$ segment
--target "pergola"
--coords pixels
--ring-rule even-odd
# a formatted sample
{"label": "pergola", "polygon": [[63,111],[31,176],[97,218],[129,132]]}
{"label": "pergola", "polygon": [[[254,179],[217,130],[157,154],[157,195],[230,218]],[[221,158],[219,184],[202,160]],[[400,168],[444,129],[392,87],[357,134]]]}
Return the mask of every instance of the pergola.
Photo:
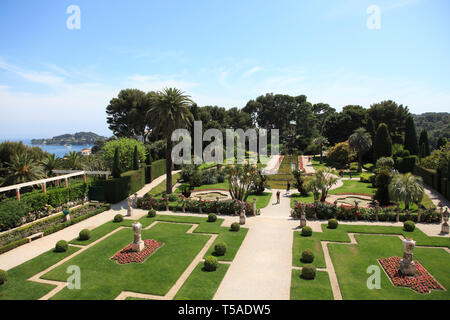
{"label": "pergola", "polygon": [[82,176],[85,183],[86,181],[86,175],[105,175],[105,178],[108,179],[108,176],[112,173],[109,171],[91,171],[69,170],[52,170],[57,175],[54,177],[32,181],[14,185],[3,187],[0,188],[0,192],[6,192],[12,190],[16,190],[17,201],[20,201],[20,189],[25,187],[37,185],[42,185],[43,191],[46,194],[46,186],[47,182],[58,181],[65,180],[65,187],[68,187],[68,179],[73,177]]}

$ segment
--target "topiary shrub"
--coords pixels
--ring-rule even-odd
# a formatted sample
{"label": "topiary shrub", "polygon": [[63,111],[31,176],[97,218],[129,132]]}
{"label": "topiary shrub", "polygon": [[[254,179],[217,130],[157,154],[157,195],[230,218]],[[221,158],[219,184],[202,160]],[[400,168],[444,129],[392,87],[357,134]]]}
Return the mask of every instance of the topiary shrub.
{"label": "topiary shrub", "polygon": [[413,221],[409,220],[408,220],[404,222],[404,230],[408,232],[410,232],[414,231],[415,227],[415,225]]}
{"label": "topiary shrub", "polygon": [[61,240],[57,242],[55,246],[55,251],[58,252],[63,252],[67,251],[68,247],[68,243],[64,240]]}
{"label": "topiary shrub", "polygon": [[0,269],[0,285],[4,284],[7,280],[7,272],[3,270]]}
{"label": "topiary shrub", "polygon": [[221,256],[225,255],[227,248],[227,247],[226,243],[222,242],[218,243],[217,243],[214,248],[216,250],[214,251],[217,256]]}
{"label": "topiary shrub", "polygon": [[149,217],[151,218],[156,216],[156,210],[152,209],[151,208],[148,212],[148,217]]}
{"label": "topiary shrub", "polygon": [[312,251],[309,249],[305,250],[302,253],[301,261],[305,263],[312,263],[314,259],[314,255]]}
{"label": "topiary shrub", "polygon": [[123,216],[121,214],[117,214],[117,216],[116,214],[113,221],[117,223],[120,222],[124,221],[123,220]]}
{"label": "topiary shrub", "polygon": [[301,277],[304,279],[308,280],[312,280],[315,279],[316,275],[316,271],[315,267],[311,266],[304,266],[302,269]]}
{"label": "topiary shrub", "polygon": [[235,222],[231,224],[231,226],[230,230],[236,232],[240,230],[240,224],[237,222]]}
{"label": "topiary shrub", "polygon": [[205,258],[204,265],[204,270],[209,271],[215,271],[218,267],[218,262],[217,258],[216,258],[212,256],[209,256]]}
{"label": "topiary shrub", "polygon": [[208,215],[208,220],[206,221],[210,222],[214,222],[218,219],[217,218],[216,214],[212,213]]}
{"label": "topiary shrub", "polygon": [[312,234],[312,228],[308,226],[305,226],[302,228],[301,235],[306,237],[307,236],[311,236]]}
{"label": "topiary shrub", "polygon": [[80,231],[79,236],[79,240],[83,241],[91,239],[90,238],[90,230],[86,229],[84,229]]}
{"label": "topiary shrub", "polygon": [[336,229],[338,226],[338,220],[333,218],[331,219],[329,219],[328,222],[328,228],[331,229]]}

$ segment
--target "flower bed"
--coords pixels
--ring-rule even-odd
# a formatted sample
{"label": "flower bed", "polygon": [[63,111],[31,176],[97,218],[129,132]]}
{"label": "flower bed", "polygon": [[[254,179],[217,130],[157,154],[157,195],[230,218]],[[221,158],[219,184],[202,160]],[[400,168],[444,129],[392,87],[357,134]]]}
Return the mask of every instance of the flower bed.
{"label": "flower bed", "polygon": [[417,292],[422,294],[429,293],[433,290],[445,290],[431,275],[419,262],[415,261],[414,262],[416,266],[416,274],[413,276],[406,276],[400,273],[400,266],[401,258],[394,256],[393,257],[378,259],[379,263],[383,268],[390,279],[392,284],[397,287],[408,287]]}
{"label": "flower bed", "polygon": [[110,260],[115,260],[119,264],[126,264],[134,262],[137,263],[141,263],[145,262],[145,260],[149,258],[151,254],[155,252],[155,251],[164,244],[152,239],[144,239],[144,249],[138,252],[132,250],[132,244],[127,245],[126,247],[114,255]]}

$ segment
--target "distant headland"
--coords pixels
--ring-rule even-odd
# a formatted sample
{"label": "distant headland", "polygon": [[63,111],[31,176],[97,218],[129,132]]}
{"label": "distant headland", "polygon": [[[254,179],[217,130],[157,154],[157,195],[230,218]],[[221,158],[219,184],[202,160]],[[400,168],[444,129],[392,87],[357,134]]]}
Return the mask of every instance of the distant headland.
{"label": "distant headland", "polygon": [[31,142],[32,145],[93,145],[96,141],[101,140],[106,140],[108,137],[101,136],[91,132],[79,132],[72,134],[65,134],[61,135],[48,139],[32,139]]}

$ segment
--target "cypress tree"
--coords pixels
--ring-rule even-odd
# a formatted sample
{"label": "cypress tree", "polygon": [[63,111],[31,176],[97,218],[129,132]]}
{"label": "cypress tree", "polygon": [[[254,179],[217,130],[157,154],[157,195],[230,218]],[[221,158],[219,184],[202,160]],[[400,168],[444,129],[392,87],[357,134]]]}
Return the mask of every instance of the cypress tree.
{"label": "cypress tree", "polygon": [[417,137],[416,129],[415,125],[414,120],[411,115],[406,118],[405,125],[405,131],[404,146],[406,150],[409,150],[411,155],[418,155],[419,151],[419,147]]}
{"label": "cypress tree", "polygon": [[375,125],[373,119],[369,117],[367,121],[367,125],[366,127],[368,134],[369,132],[372,138],[372,142],[374,142],[373,140],[375,136]]}
{"label": "cypress tree", "polygon": [[375,161],[379,159],[381,157],[391,157],[392,155],[392,142],[387,125],[385,123],[381,123],[378,127],[377,132],[376,130],[374,149],[374,155]]}
{"label": "cypress tree", "polygon": [[419,139],[419,145],[422,149],[422,144],[424,148],[423,151],[423,155],[421,152],[421,157],[425,157],[430,155],[430,148],[429,144],[428,135],[427,131],[424,128],[421,132]]}
{"label": "cypress tree", "polygon": [[445,142],[447,142],[445,137],[440,136],[437,142],[437,144],[436,149],[438,150],[443,146],[447,143]]}
{"label": "cypress tree", "polygon": [[112,174],[113,178],[120,178],[121,174],[119,162],[119,149],[120,148],[116,147],[114,157],[113,165],[112,170]]}
{"label": "cypress tree", "polygon": [[133,160],[133,170],[138,170],[139,168],[138,152],[137,145],[134,147]]}

